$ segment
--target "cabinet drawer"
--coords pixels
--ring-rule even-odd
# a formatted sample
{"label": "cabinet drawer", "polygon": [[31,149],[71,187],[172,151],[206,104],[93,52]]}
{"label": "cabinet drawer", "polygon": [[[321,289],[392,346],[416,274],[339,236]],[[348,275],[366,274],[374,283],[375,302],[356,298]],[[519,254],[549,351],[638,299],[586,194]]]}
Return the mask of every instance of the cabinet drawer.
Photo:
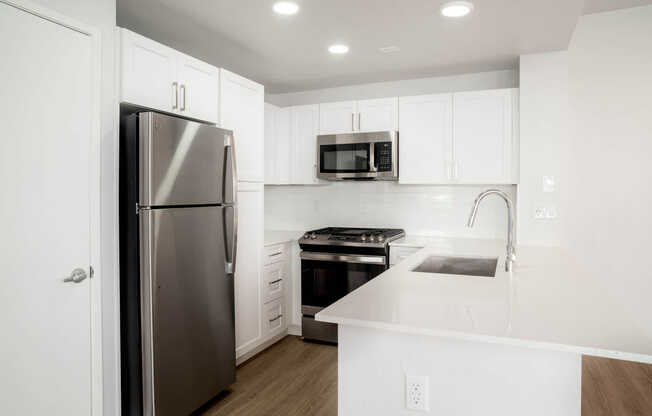
{"label": "cabinet drawer", "polygon": [[286,248],[284,244],[278,244],[276,245],[268,246],[264,248],[264,264],[266,265],[284,261],[286,257]]}
{"label": "cabinet drawer", "polygon": [[286,326],[283,303],[282,299],[278,299],[264,305],[264,311],[263,334],[266,339],[282,333]]}
{"label": "cabinet drawer", "polygon": [[422,249],[422,247],[396,247],[390,246],[390,266],[397,264],[401,262],[406,258],[413,254]]}
{"label": "cabinet drawer", "polygon": [[264,302],[268,302],[282,297],[284,292],[285,282],[285,274],[286,262],[279,262],[264,266],[263,273],[263,292]]}

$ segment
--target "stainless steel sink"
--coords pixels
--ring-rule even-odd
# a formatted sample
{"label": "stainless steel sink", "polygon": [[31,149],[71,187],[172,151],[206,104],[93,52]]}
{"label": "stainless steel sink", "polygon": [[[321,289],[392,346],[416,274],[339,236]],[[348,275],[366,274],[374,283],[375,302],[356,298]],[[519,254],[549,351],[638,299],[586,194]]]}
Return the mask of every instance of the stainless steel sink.
{"label": "stainless steel sink", "polygon": [[491,277],[495,277],[498,258],[471,258],[457,257],[435,256],[430,256],[415,268],[411,271],[418,272],[432,273],[439,274],[449,274],[473,276]]}

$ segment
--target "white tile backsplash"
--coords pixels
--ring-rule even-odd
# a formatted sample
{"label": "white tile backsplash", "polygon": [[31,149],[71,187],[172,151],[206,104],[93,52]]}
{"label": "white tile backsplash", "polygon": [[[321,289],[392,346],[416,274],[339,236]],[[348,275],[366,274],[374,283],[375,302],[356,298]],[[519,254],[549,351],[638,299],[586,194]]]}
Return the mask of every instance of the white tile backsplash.
{"label": "white tile backsplash", "polygon": [[392,182],[337,182],[321,186],[265,186],[265,228],[272,230],[295,230],[302,231],[329,226],[390,227],[405,229],[408,234],[425,235],[437,235],[453,237],[506,238],[507,214],[504,202],[498,198],[488,198],[483,201],[475,226],[471,230],[465,225],[474,200],[479,193],[488,188],[497,188],[508,192],[515,202],[516,186],[430,186],[402,185]]}

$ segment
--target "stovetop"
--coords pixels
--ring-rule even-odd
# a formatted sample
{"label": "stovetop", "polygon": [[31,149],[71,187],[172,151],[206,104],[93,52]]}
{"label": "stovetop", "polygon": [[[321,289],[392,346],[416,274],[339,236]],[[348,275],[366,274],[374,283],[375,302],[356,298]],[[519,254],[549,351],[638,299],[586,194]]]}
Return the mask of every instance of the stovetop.
{"label": "stovetop", "polygon": [[368,228],[328,227],[320,229],[306,232],[299,242],[301,244],[330,245],[341,245],[367,247],[385,247],[389,242],[405,236],[404,230],[400,229]]}

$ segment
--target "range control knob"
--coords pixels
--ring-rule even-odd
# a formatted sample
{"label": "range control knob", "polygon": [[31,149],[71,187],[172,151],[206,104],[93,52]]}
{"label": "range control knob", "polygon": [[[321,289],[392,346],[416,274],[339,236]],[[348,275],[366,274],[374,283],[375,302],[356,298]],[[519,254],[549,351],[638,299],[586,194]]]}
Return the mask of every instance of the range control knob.
{"label": "range control knob", "polygon": [[362,234],[360,238],[362,242],[365,242],[367,240],[367,236],[364,234]]}
{"label": "range control knob", "polygon": [[374,235],[370,235],[369,238],[369,242],[373,242],[371,243],[375,242],[376,238]]}
{"label": "range control knob", "polygon": [[310,238],[314,240],[314,239],[318,238],[317,237],[316,233],[311,233],[310,236]]}
{"label": "range control knob", "polygon": [[379,242],[383,242],[385,238],[383,235],[379,235],[377,238],[378,243]]}
{"label": "range control knob", "polygon": [[307,234],[304,234],[303,238],[308,239],[310,238],[310,234],[306,233]]}

